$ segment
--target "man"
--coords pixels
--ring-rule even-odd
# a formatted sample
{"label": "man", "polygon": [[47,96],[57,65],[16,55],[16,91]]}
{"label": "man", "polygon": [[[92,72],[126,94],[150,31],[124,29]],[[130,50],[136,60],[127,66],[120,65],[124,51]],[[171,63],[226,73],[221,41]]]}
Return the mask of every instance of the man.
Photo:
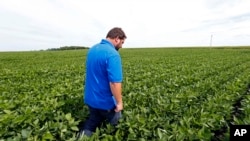
{"label": "man", "polygon": [[92,134],[101,123],[106,120],[112,125],[117,125],[120,117],[121,119],[121,111],[123,110],[122,91],[122,78],[123,80],[121,58],[118,51],[122,46],[126,38],[127,38],[124,32],[121,28],[116,27],[111,29],[106,36],[106,39],[102,39],[100,43],[95,45],[89,49],[87,56],[86,63],[86,76],[84,94],[84,101],[86,105],[88,105],[89,110],[90,114],[83,127],[81,134],[88,135],[86,136],[91,136]]}

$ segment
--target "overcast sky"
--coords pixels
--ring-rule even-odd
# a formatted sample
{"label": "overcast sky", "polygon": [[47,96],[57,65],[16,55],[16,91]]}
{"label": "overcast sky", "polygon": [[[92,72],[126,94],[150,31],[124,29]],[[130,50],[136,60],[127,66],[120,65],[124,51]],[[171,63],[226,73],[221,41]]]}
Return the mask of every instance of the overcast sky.
{"label": "overcast sky", "polygon": [[[124,30],[128,37],[124,44],[124,48],[135,47],[166,47],[189,46],[208,46],[212,43],[212,46],[219,46],[250,45],[250,0],[0,0],[0,51],[15,51],[38,50],[52,48],[58,48],[62,46],[69,46],[73,45],[80,46],[91,46],[99,42],[104,38],[109,30],[114,27],[120,27]],[[210,42],[211,36],[212,34],[212,42]]]}

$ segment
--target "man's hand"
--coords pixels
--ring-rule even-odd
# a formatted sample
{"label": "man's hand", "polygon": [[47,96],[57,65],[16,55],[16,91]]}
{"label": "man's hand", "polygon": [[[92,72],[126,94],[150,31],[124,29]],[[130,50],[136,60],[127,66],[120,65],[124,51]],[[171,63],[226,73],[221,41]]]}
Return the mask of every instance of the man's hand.
{"label": "man's hand", "polygon": [[117,103],[116,107],[115,112],[119,112],[123,110],[123,103]]}
{"label": "man's hand", "polygon": [[113,95],[115,100],[116,106],[115,112],[121,112],[119,111],[123,110],[122,94],[122,83],[114,83],[110,82],[110,85],[111,91]]}

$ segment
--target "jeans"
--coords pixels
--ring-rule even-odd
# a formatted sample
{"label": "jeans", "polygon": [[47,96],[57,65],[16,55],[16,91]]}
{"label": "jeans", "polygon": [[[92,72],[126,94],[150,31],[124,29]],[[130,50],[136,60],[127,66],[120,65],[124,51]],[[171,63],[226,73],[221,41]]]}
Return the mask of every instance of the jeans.
{"label": "jeans", "polygon": [[106,119],[111,125],[116,126],[118,124],[118,120],[122,117],[121,112],[115,112],[114,109],[108,110],[97,109],[90,106],[88,106],[89,108],[90,115],[88,119],[86,121],[83,127],[84,134],[88,136],[91,136],[94,131],[95,131],[97,127],[101,125],[101,123],[105,121]]}

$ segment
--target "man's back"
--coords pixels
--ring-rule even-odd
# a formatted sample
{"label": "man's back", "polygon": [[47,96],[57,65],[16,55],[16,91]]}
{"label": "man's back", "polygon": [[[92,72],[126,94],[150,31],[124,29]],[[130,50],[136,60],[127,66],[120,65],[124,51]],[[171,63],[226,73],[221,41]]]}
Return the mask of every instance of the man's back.
{"label": "man's back", "polygon": [[115,107],[115,105],[114,101],[112,97],[112,93],[110,89],[109,82],[121,82],[122,80],[122,74],[121,59],[119,54],[115,49],[113,45],[108,41],[106,40],[102,40],[101,43],[94,46],[90,49],[87,55],[86,75],[85,92],[84,99],[85,103],[92,107],[107,110],[111,109]]}

